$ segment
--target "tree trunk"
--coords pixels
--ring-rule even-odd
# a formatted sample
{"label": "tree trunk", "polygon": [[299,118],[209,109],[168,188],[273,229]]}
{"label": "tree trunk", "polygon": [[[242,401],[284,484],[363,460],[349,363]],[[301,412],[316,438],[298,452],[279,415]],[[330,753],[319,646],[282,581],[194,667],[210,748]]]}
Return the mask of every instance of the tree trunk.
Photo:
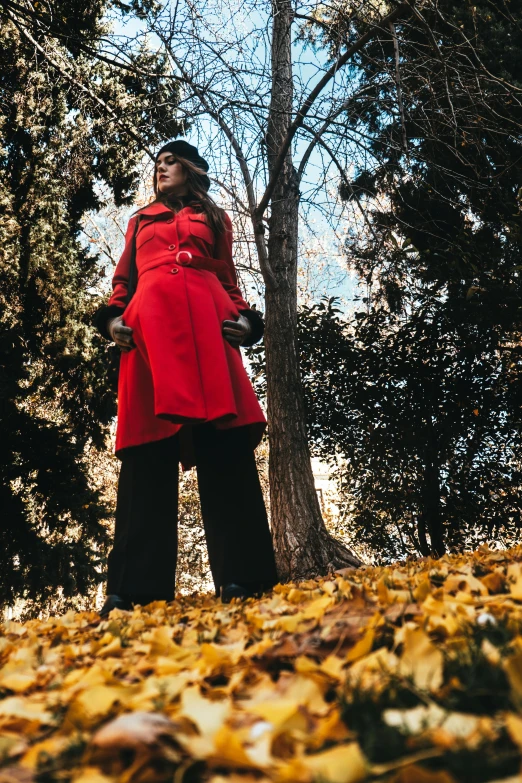
{"label": "tree trunk", "polygon": [[[266,286],[266,331],[265,336],[270,453],[269,466],[272,527],[279,576],[281,580],[314,576],[342,567],[359,565],[361,561],[328,534],[323,521],[314,482],[307,438],[304,398],[300,375],[297,339],[297,259],[299,187],[289,150],[272,197],[269,224],[268,255],[275,282]],[[291,51],[291,32],[294,13],[291,0],[272,0],[273,20],[272,59],[272,90],[267,135],[269,175],[273,171],[276,158],[292,118],[293,81]]]}
{"label": "tree trunk", "polygon": [[435,557],[442,557],[446,550],[444,539],[444,534],[441,509],[439,454],[439,446],[434,427],[431,412],[434,406],[431,391],[426,396],[427,404],[426,409],[427,421],[424,479],[424,509],[423,513],[424,523],[427,528],[430,538],[430,554]]}
{"label": "tree trunk", "polygon": [[434,455],[430,455],[429,461],[425,467],[425,516],[431,544],[431,554],[436,557],[442,557],[446,550],[445,544],[441,511],[440,484],[440,477],[438,465]]}

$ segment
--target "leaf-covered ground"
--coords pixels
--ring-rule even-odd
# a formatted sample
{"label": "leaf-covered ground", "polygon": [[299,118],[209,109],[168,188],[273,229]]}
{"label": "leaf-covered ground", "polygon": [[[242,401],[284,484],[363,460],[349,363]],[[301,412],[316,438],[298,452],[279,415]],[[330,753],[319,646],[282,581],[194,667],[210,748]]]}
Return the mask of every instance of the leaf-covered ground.
{"label": "leaf-covered ground", "polygon": [[335,574],[325,579],[282,585],[261,599],[226,606],[208,596],[155,604],[129,612],[116,611],[104,622],[94,613],[69,614],[47,620],[5,624],[0,632],[0,783],[70,781],[77,783],[146,783],[153,781],[231,783],[351,783],[378,780],[400,783],[441,783],[521,780],[522,716],[522,547],[503,553],[483,548],[473,554]]}

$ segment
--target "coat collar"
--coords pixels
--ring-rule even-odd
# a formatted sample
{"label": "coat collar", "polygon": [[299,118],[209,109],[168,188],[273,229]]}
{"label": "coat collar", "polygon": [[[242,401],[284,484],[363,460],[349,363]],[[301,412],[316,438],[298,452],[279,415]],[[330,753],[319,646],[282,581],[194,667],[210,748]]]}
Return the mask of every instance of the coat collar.
{"label": "coat collar", "polygon": [[[167,213],[172,213],[172,210],[167,206],[161,202],[152,202],[152,203],[142,208],[138,212],[138,214],[143,215],[150,216],[154,216]],[[189,206],[185,206],[182,210],[188,210],[192,212],[194,211],[193,207]]]}
{"label": "coat collar", "polygon": [[139,210],[137,214],[151,216],[162,214],[168,212],[172,212],[172,210],[164,204],[160,202],[154,202]]}

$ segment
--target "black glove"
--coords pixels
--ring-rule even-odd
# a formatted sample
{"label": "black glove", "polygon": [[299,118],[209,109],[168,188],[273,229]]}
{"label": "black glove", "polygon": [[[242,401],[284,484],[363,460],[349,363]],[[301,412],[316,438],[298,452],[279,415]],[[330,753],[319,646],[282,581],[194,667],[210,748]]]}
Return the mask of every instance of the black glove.
{"label": "black glove", "polygon": [[225,320],[222,325],[222,332],[224,337],[229,343],[235,347],[241,346],[251,333],[252,329],[250,322],[245,316],[239,315],[237,321]]}
{"label": "black glove", "polygon": [[132,336],[133,332],[132,328],[124,325],[122,316],[118,316],[107,321],[107,332],[122,352],[129,352],[136,347]]}

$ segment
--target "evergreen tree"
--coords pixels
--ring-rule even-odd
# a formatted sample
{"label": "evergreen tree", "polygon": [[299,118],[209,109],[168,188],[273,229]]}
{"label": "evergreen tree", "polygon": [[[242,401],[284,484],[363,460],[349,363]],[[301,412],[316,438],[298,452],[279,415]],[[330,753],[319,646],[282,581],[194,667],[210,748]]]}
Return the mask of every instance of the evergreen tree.
{"label": "evergreen tree", "polygon": [[[109,386],[106,348],[89,323],[97,302],[96,286],[103,271],[98,259],[82,243],[81,220],[87,211],[97,209],[96,182],[108,184],[118,205],[131,204],[144,149],[179,132],[173,113],[177,93],[155,77],[138,79],[90,53],[98,47],[107,3],[85,4],[76,2],[48,4],[37,14],[17,16],[7,3],[0,14],[0,98],[0,199],[3,214],[0,224],[0,548],[0,604],[9,604],[17,597],[42,601],[62,590],[65,597],[83,594],[98,581],[108,535],[106,523],[109,512],[88,478],[88,449],[106,447],[107,426],[115,415],[115,397]],[[161,74],[163,64],[143,53],[136,56],[134,66]]]}
{"label": "evergreen tree", "polygon": [[[336,450],[349,460],[343,479],[349,492],[358,535],[382,552],[395,555],[413,550],[426,554],[516,532],[521,525],[521,379],[520,327],[522,320],[521,254],[522,118],[522,2],[455,4],[449,0],[418,3],[407,19],[392,25],[360,52],[354,74],[362,89],[345,116],[345,131],[354,141],[354,170],[343,178],[341,196],[362,208],[365,222],[352,226],[345,250],[366,289],[362,309],[349,326],[340,322],[331,305],[302,314],[301,357],[307,372],[309,426],[324,457]],[[358,39],[366,27],[347,5],[321,21],[332,49],[351,36]]]}
{"label": "evergreen tree", "polygon": [[[300,353],[305,383],[309,431],[315,452],[339,471],[341,497],[348,519],[352,541],[368,545],[380,560],[388,561],[415,552],[423,555],[477,545],[494,539],[509,543],[516,538],[522,524],[522,354],[498,350],[498,333],[495,326],[478,328],[472,310],[463,313],[459,302],[417,301],[415,309],[406,320],[382,307],[346,320],[332,300],[302,310],[300,317]],[[340,469],[336,456],[342,456]]]}

